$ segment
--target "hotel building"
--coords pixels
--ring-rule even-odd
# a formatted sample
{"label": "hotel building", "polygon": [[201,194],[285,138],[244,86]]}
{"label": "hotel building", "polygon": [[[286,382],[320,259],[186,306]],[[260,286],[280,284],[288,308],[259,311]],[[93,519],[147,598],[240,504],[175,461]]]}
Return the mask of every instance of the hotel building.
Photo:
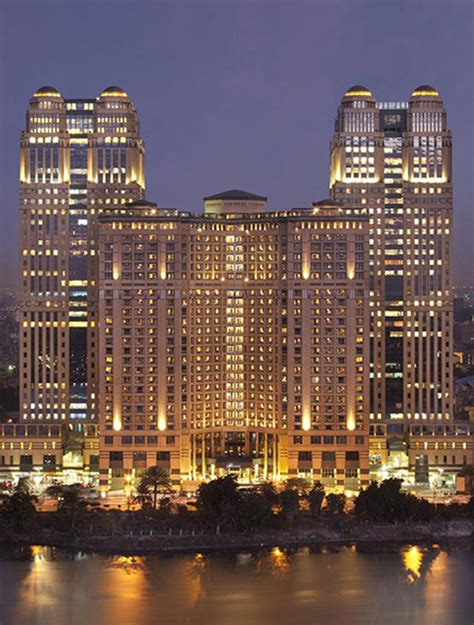
{"label": "hotel building", "polygon": [[269,212],[264,197],[234,190],[205,198],[201,215],[163,209],[144,199],[144,151],[136,109],[123,88],[111,86],[95,99],[65,99],[54,87],[42,87],[31,98],[20,154],[21,249],[20,374],[20,423],[0,425],[0,469],[51,473],[70,469],[99,474],[102,490],[131,486],[147,466],[159,465],[169,470],[175,488],[231,472],[246,482],[299,476],[322,481],[325,486],[355,490],[369,482],[369,447],[374,471],[387,464],[406,463],[422,482],[427,479],[429,466],[454,471],[472,460],[472,442],[466,424],[453,421],[452,218],[451,139],[441,98],[432,86],[417,87],[408,102],[378,102],[366,87],[352,86],[342,99],[331,144],[330,199],[306,208]]}
{"label": "hotel building", "polygon": [[401,450],[408,454],[410,465],[423,476],[428,464],[448,469],[459,468],[472,456],[471,443],[466,424],[453,423],[453,319],[452,240],[453,201],[452,178],[452,138],[447,126],[446,113],[440,94],[432,87],[424,85],[414,90],[408,102],[378,102],[366,87],[358,85],[346,91],[338,110],[330,157],[330,196],[353,213],[368,215],[370,223],[370,285],[371,331],[370,412],[373,458],[385,462],[389,454]]}
{"label": "hotel building", "polygon": [[356,489],[368,482],[368,218],[350,213],[328,201],[306,209],[266,212],[266,198],[239,191],[231,191],[205,198],[205,213],[198,215],[163,209],[145,201],[108,208],[99,215],[99,341],[100,487],[118,489],[135,480],[146,466],[158,465],[169,469],[174,484],[196,482],[231,472],[247,482],[301,476],[322,480],[327,485]]}
{"label": "hotel building", "polygon": [[97,373],[95,351],[97,343],[96,250],[96,218],[103,207],[112,204],[123,204],[144,197],[144,146],[139,134],[139,123],[135,107],[122,89],[110,86],[97,99],[65,99],[55,88],[47,86],[38,90],[31,99],[26,118],[26,129],[21,136],[20,163],[21,249],[20,413],[22,421],[65,423],[81,428],[81,424],[97,422]]}

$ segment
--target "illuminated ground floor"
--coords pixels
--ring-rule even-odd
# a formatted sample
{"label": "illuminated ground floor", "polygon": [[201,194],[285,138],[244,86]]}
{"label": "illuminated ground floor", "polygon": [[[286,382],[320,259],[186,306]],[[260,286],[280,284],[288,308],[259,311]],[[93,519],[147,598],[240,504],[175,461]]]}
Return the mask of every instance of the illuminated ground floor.
{"label": "illuminated ground floor", "polygon": [[192,431],[175,435],[162,435],[154,433],[112,433],[101,436],[99,463],[100,471],[100,486],[104,491],[120,489],[126,484],[133,484],[147,467],[157,465],[169,471],[173,486],[178,489],[184,484],[186,488],[206,480],[230,474],[243,484],[252,484],[270,480],[278,483],[293,477],[299,477],[314,481],[320,481],[329,488],[357,490],[369,483],[368,438],[363,435],[342,430],[338,435],[305,432],[283,433],[268,429],[251,428],[239,430],[233,429]]}
{"label": "illuminated ground floor", "polygon": [[177,434],[154,432],[115,432],[85,436],[79,441],[71,441],[69,435],[56,426],[19,425],[3,424],[0,428],[0,481],[8,481],[24,475],[32,476],[37,485],[56,480],[85,483],[96,482],[103,493],[133,489],[146,469],[156,465],[168,470],[174,490],[195,490],[201,481],[231,474],[242,484],[253,485],[269,480],[279,484],[290,478],[303,478],[310,482],[321,481],[327,490],[357,491],[374,479],[380,480],[395,476],[401,478],[407,486],[426,488],[454,488],[456,474],[466,465],[473,464],[472,432],[452,428],[437,435],[427,430],[397,437],[389,436],[381,429],[371,431],[370,436],[360,432],[277,432],[269,429],[218,430],[209,429]]}

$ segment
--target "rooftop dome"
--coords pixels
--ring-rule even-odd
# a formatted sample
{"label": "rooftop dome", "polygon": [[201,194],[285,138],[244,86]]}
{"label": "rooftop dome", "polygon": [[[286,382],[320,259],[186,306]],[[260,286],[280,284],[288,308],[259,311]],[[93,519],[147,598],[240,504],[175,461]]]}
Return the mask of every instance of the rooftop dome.
{"label": "rooftop dome", "polygon": [[248,200],[263,201],[267,201],[266,197],[258,195],[244,191],[236,189],[232,189],[221,193],[209,196],[203,197],[204,201],[213,200]]}
{"label": "rooftop dome", "polygon": [[61,95],[59,91],[55,88],[51,86],[46,85],[41,87],[34,93],[33,97],[61,97]]}
{"label": "rooftop dome", "polygon": [[108,87],[102,92],[100,97],[128,97],[128,95],[126,91],[120,87],[112,85]]}
{"label": "rooftop dome", "polygon": [[361,85],[355,85],[348,89],[344,95],[344,97],[373,97],[373,95],[371,91],[366,87]]}
{"label": "rooftop dome", "polygon": [[431,86],[429,85],[423,85],[419,86],[412,92],[411,97],[439,97],[439,92]]}

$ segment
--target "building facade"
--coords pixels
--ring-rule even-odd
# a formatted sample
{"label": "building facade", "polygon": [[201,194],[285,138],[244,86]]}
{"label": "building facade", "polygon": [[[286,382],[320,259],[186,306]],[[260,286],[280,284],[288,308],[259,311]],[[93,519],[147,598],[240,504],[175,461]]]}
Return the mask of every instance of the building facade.
{"label": "building facade", "polygon": [[21,252],[20,359],[20,423],[0,427],[0,470],[57,472],[67,470],[99,471],[102,490],[130,487],[146,467],[158,465],[168,469],[175,487],[230,473],[249,483],[298,477],[321,480],[325,486],[356,490],[369,482],[369,450],[373,471],[396,460],[426,482],[430,466],[452,471],[473,460],[470,426],[453,419],[452,183],[451,138],[439,92],[426,85],[415,89],[408,102],[378,102],[367,88],[357,85],[346,92],[339,107],[331,150],[329,199],[309,207],[269,213],[264,197],[234,190],[205,198],[201,215],[162,209],[144,199],[144,148],[136,109],[124,89],[111,85],[95,99],[66,99],[53,87],[42,87],[31,98],[20,152]]}
{"label": "building facade", "polygon": [[124,90],[110,86],[96,99],[65,99],[54,87],[39,88],[31,99],[26,118],[26,129],[21,136],[20,161],[21,248],[20,393],[20,417],[23,422],[63,423],[78,430],[85,423],[97,422],[97,373],[95,351],[97,346],[96,243],[96,219],[102,208],[110,204],[123,204],[144,197],[144,152],[136,109]]}
{"label": "building facade", "polygon": [[453,214],[452,163],[452,138],[447,126],[446,112],[439,94],[433,87],[423,85],[413,91],[408,102],[378,102],[366,87],[358,85],[349,89],[342,99],[337,115],[334,135],[331,144],[330,177],[331,197],[356,214],[366,214],[370,221],[370,279],[371,327],[370,414],[373,458],[384,463],[391,452],[402,451],[408,456],[411,468],[419,464],[421,473],[427,463],[447,469],[459,468],[471,457],[471,442],[464,425],[453,423],[453,355],[452,218]]}
{"label": "building facade", "polygon": [[145,467],[157,464],[169,469],[174,484],[191,483],[232,472],[245,482],[301,476],[321,480],[327,485],[356,489],[368,482],[368,221],[326,201],[310,208],[266,213],[266,198],[235,190],[205,198],[205,213],[198,215],[162,209],[146,201],[107,209],[99,217],[100,460],[101,487],[115,489],[134,481]]}

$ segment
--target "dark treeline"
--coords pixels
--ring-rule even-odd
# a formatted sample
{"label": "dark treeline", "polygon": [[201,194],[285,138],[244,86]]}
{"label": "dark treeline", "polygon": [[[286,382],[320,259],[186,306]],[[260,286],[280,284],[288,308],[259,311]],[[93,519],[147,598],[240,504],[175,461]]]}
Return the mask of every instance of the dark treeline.
{"label": "dark treeline", "polygon": [[141,507],[136,510],[106,510],[81,498],[79,486],[51,486],[47,494],[57,497],[59,503],[57,512],[38,512],[27,478],[20,480],[13,493],[3,498],[0,509],[0,534],[6,537],[29,532],[72,533],[76,535],[103,536],[148,533],[204,533],[247,532],[267,530],[284,530],[301,527],[309,527],[317,522],[326,521],[343,528],[355,523],[387,523],[445,521],[461,519],[474,519],[474,497],[466,504],[435,504],[401,491],[401,480],[391,478],[378,484],[373,482],[353,500],[349,510],[344,494],[327,494],[320,483],[310,485],[300,479],[289,479],[282,490],[277,490],[272,483],[264,483],[257,487],[241,490],[232,477],[224,477],[202,484],[192,505],[178,505],[162,493],[169,488],[169,478],[164,470],[154,467],[147,471],[137,488],[133,501]]}

